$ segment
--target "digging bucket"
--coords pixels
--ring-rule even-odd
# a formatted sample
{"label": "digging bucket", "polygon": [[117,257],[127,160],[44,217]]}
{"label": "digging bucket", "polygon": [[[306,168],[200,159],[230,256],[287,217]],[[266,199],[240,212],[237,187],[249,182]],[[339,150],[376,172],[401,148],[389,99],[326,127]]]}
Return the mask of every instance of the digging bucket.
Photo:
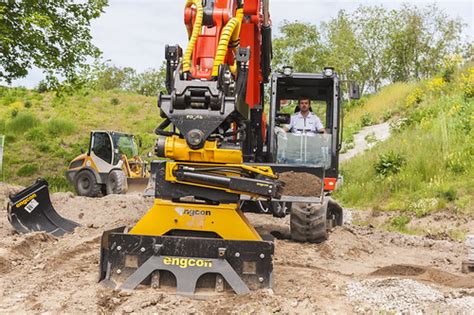
{"label": "digging bucket", "polygon": [[127,178],[127,194],[144,194],[146,190],[149,183],[149,178]]}
{"label": "digging bucket", "polygon": [[7,207],[8,219],[16,231],[21,234],[39,231],[47,232],[55,236],[61,236],[67,233],[73,232],[75,228],[80,225],[76,222],[63,218],[57,213],[52,204],[50,198],[47,180],[39,178],[34,184],[15,194],[9,196],[10,200]]}

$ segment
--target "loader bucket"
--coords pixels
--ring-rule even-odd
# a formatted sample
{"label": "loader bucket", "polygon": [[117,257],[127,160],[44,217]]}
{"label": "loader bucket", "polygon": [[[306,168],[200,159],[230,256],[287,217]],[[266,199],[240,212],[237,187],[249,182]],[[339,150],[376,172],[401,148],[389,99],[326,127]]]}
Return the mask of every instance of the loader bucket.
{"label": "loader bucket", "polygon": [[176,294],[198,298],[212,296],[217,293],[233,291],[237,294],[245,294],[252,290],[264,288],[271,288],[272,279],[274,244],[272,239],[260,241],[239,241],[214,238],[134,235],[126,233],[127,229],[124,227],[104,232],[101,242],[100,267],[100,283],[115,290],[134,290],[140,285],[150,286],[155,289],[166,290],[176,288]]}
{"label": "loader bucket", "polygon": [[34,184],[13,195],[9,196],[10,200],[7,207],[8,219],[16,231],[21,234],[39,231],[47,232],[55,236],[61,236],[67,233],[73,232],[75,228],[80,224],[64,218],[59,215],[54,208],[51,203],[47,181],[43,179],[38,179]]}
{"label": "loader bucket", "polygon": [[127,178],[127,186],[128,186],[127,190],[127,194],[144,194],[148,184],[149,180],[148,178]]}

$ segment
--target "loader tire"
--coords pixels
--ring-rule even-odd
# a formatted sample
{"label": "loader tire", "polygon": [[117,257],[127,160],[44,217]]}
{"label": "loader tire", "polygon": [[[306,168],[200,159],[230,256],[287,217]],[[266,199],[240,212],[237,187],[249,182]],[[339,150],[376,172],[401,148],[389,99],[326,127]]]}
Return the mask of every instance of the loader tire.
{"label": "loader tire", "polygon": [[87,170],[82,170],[76,174],[74,180],[74,184],[77,195],[81,196],[92,197],[98,197],[101,192],[101,185],[98,184],[96,178],[92,172]]}
{"label": "loader tire", "polygon": [[291,237],[294,241],[301,242],[321,243],[327,239],[327,203],[321,204],[293,203],[290,216],[290,223]]}
{"label": "loader tire", "polygon": [[107,195],[112,194],[125,194],[127,189],[127,183],[125,175],[122,170],[115,170],[111,171],[107,178],[106,187],[106,191]]}

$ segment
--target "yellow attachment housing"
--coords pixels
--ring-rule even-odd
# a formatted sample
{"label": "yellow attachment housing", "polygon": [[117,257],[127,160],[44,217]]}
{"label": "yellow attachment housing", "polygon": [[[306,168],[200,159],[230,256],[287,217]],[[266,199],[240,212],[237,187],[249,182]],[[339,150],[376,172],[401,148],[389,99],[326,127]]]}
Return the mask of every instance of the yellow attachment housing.
{"label": "yellow attachment housing", "polygon": [[206,141],[204,146],[202,149],[194,150],[189,147],[185,139],[179,138],[178,136],[166,137],[166,142],[164,146],[164,152],[163,157],[179,161],[201,162],[216,163],[226,163],[239,164],[243,162],[242,152],[239,150],[225,149],[217,148],[217,141]]}
{"label": "yellow attachment housing", "polygon": [[183,231],[212,232],[226,240],[238,240],[261,241],[261,237],[250,224],[247,219],[238,208],[238,204],[227,204],[213,205],[189,203],[173,203],[175,202],[159,199],[155,199],[154,205],[136,225],[130,230],[129,234],[155,236],[162,236],[172,231]]}
{"label": "yellow attachment housing", "polygon": [[183,57],[183,72],[188,72],[191,68],[191,60],[195,45],[198,38],[202,30],[203,14],[202,0],[187,0],[186,7],[191,7],[189,6],[195,5],[196,9],[196,15],[195,22],[193,26],[192,34],[191,34],[187,48]]}

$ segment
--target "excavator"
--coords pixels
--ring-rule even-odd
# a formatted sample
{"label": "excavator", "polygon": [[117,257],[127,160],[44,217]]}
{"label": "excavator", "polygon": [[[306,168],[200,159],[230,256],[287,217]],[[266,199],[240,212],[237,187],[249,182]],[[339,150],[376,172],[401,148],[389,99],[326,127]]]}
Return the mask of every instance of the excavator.
{"label": "excavator", "polygon": [[[154,204],[133,227],[120,227],[104,232],[101,239],[99,268],[101,284],[116,290],[133,290],[143,285],[162,290],[175,286],[177,294],[193,297],[230,291],[240,294],[263,288],[271,288],[273,275],[274,235],[252,226],[244,213],[255,212],[281,217],[290,215],[291,239],[301,242],[323,242],[328,238],[328,229],[343,224],[343,209],[329,196],[339,183],[338,161],[341,147],[343,123],[341,81],[332,67],[326,67],[319,73],[297,73],[289,66],[271,73],[272,48],[269,0],[186,0],[183,19],[190,39],[185,50],[175,44],[165,46],[166,72],[166,92],[159,95],[158,106],[162,119],[155,131],[157,135],[155,150],[158,159],[151,163],[150,179],[153,183]],[[324,134],[305,132],[294,134],[285,132],[285,126],[290,123],[291,115],[284,105],[303,98],[311,100],[325,127]],[[37,187],[14,197],[9,208],[10,221],[20,227],[24,217],[39,212],[38,197],[31,194],[48,185],[40,180]],[[302,188],[314,188],[312,194],[304,194],[302,189],[294,189],[295,182]],[[354,85],[348,91],[352,99],[358,96],[358,88]],[[73,225],[57,232],[64,233],[73,230]]]}
{"label": "excavator", "polygon": [[[154,206],[132,228],[122,227],[104,233],[101,241],[100,282],[113,289],[132,290],[143,284],[157,289],[172,285],[180,295],[194,296],[204,292],[220,292],[228,290],[243,294],[255,289],[272,287],[274,243],[272,235],[257,232],[243,212],[265,212],[280,217],[290,214],[292,239],[305,242],[320,242],[326,240],[328,228],[343,223],[342,208],[327,196],[336,186],[338,178],[338,153],[341,148],[342,127],[341,82],[332,68],[326,68],[320,73],[295,73],[290,66],[272,74],[270,65],[272,56],[271,25],[268,0],[186,0],[184,20],[190,40],[185,50],[177,45],[167,45],[165,49],[167,93],[159,95],[158,106],[163,120],[156,130],[157,138],[155,153],[161,159],[151,163],[151,175],[156,184]],[[324,109],[326,133],[292,135],[280,131],[290,120],[290,115],[280,111],[284,101],[297,100],[303,96],[317,102]],[[285,193],[285,183],[279,179],[279,174],[290,172],[297,178],[304,172],[318,179],[305,185],[320,185],[320,192],[311,197]],[[265,104],[265,86],[271,83],[269,104]],[[350,92],[353,97],[359,92],[355,86]]]}

